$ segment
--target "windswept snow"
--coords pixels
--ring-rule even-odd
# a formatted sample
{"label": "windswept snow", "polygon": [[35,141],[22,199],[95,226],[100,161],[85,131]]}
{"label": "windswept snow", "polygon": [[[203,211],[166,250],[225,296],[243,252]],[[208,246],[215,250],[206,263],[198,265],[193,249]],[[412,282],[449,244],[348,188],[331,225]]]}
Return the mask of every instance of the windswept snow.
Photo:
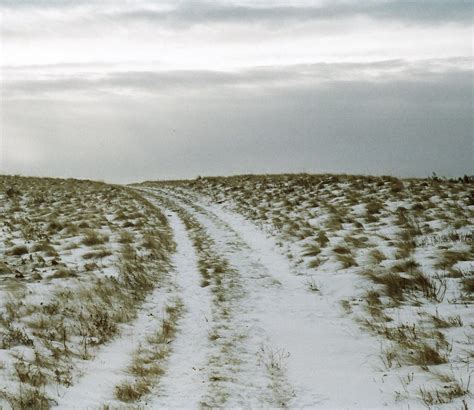
{"label": "windswept snow", "polygon": [[[384,177],[283,175],[279,176],[252,176],[146,183],[132,187],[114,187],[99,183],[0,177],[0,220],[4,220],[0,246],[0,294],[6,298],[0,309],[0,408],[98,409],[103,408],[292,408],[349,409],[411,408],[470,408],[473,401],[471,385],[474,327],[472,311],[474,249],[472,244],[474,195],[467,182],[406,180]],[[39,204],[37,213],[30,204]]]}
{"label": "windswept snow", "polygon": [[[277,393],[284,393],[289,397],[281,398],[290,407],[313,407],[377,408],[393,402],[392,387],[388,382],[384,386],[383,373],[377,369],[378,342],[361,331],[356,324],[342,314],[341,307],[333,300],[324,297],[324,293],[314,293],[309,290],[304,276],[298,276],[287,259],[277,251],[274,243],[256,227],[237,214],[201,202],[196,207],[196,198],[189,200],[168,193],[168,197],[175,201],[200,222],[215,242],[217,251],[226,257],[242,279],[245,296],[242,302],[246,308],[240,311],[239,325],[248,324],[248,350],[264,366],[281,368],[282,372]],[[247,372],[244,377],[253,377]]]}

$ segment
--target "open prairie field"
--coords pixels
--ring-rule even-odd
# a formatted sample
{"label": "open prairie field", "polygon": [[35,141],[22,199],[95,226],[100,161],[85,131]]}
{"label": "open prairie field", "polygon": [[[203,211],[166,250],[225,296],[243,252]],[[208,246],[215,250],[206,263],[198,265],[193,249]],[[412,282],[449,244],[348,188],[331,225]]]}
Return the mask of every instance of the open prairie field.
{"label": "open prairie field", "polygon": [[125,186],[90,181],[0,176],[0,408],[207,408],[471,408],[473,400],[474,312],[474,184],[472,180],[404,179],[371,176],[294,174],[200,178],[193,180],[147,182]]}

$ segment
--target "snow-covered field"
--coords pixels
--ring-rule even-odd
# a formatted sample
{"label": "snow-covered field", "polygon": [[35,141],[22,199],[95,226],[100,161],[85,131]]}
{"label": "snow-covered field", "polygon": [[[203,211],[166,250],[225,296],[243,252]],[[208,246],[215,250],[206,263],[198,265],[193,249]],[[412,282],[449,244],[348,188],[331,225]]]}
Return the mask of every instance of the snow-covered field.
{"label": "snow-covered field", "polygon": [[0,250],[0,408],[192,408],[203,407],[236,408],[471,408],[473,402],[471,377],[474,339],[474,261],[473,232],[474,184],[433,180],[399,180],[394,178],[323,175],[285,175],[198,179],[193,181],[151,182],[125,187],[85,181],[0,176],[1,239]]}

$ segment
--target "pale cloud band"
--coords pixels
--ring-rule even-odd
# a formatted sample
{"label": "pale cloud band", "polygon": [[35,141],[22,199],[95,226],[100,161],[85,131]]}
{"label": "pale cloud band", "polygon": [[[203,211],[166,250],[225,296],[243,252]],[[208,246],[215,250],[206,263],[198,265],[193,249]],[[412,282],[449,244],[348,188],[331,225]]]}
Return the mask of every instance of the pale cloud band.
{"label": "pale cloud band", "polygon": [[325,63],[303,64],[288,66],[265,66],[229,71],[195,70],[180,70],[166,71],[144,66],[139,70],[126,70],[119,67],[107,65],[75,65],[8,67],[4,68],[3,75],[4,79],[3,88],[5,99],[24,98],[64,97],[76,92],[84,96],[94,96],[98,93],[123,94],[147,96],[158,96],[162,93],[171,91],[200,92],[207,89],[227,90],[232,93],[238,89],[267,91],[274,89],[289,87],[317,88],[326,87],[337,82],[349,84],[353,82],[379,84],[398,82],[411,82],[415,88],[420,83],[436,83],[446,78],[455,76],[470,81],[473,71],[474,57],[458,57],[460,58],[435,59],[412,62],[401,60],[393,60],[364,63]]}
{"label": "pale cloud band", "polygon": [[236,2],[196,1],[189,0],[169,2],[146,1],[142,0],[121,2],[107,0],[95,1],[64,0],[60,1],[46,0],[2,0],[0,4],[6,11],[25,10],[51,11],[73,9],[96,13],[97,17],[122,20],[146,20],[162,23],[168,23],[181,28],[185,25],[236,22],[243,23],[268,22],[273,21],[282,22],[289,21],[326,20],[336,18],[351,18],[355,16],[365,16],[376,19],[398,20],[412,23],[425,24],[455,22],[465,24],[472,24],[473,3],[468,0],[420,0],[416,1],[394,0],[368,0],[336,1],[332,0],[318,1],[269,1],[265,2],[245,1]]}

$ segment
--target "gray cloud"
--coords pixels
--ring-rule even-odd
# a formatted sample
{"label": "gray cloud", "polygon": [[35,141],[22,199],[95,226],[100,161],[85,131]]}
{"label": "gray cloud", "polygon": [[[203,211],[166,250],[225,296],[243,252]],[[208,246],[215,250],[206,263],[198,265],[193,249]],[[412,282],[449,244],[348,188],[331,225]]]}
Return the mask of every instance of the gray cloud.
{"label": "gray cloud", "polygon": [[[79,88],[71,88],[65,98],[49,99],[40,93],[28,99],[5,99],[1,119],[5,152],[2,161],[3,172],[100,178],[122,182],[146,179],[256,172],[306,171],[311,172],[387,173],[406,176],[413,175],[426,176],[435,171],[441,175],[460,175],[473,172],[472,72],[461,70],[422,73],[420,67],[381,81],[361,79],[341,80],[330,79],[321,84],[289,81],[283,86],[266,86],[259,77],[263,72],[223,76],[215,80],[213,72],[206,78],[199,73],[185,73],[195,92],[188,91],[188,85],[161,93],[155,92],[144,98],[119,95],[108,93],[89,95],[89,99],[74,98]],[[179,73],[167,73],[167,81],[152,79],[154,73],[143,73],[132,81],[134,87],[147,89],[182,80]],[[109,81],[115,84],[130,82],[129,74],[122,74]],[[251,81],[256,87],[234,87],[230,92],[227,86]],[[15,152],[21,146],[30,147],[31,153]],[[384,62],[388,66],[405,66],[399,62]],[[283,68],[279,75],[284,76],[286,72]]]}
{"label": "gray cloud", "polygon": [[[2,66],[0,125],[0,172],[97,178],[121,182],[146,179],[257,172],[315,172],[386,173],[425,176],[434,171],[441,175],[473,174],[473,60],[468,36],[472,23],[472,3],[459,1],[326,1],[318,8],[311,2],[248,2],[175,2],[165,11],[162,1],[96,1],[0,0],[0,11],[7,11],[2,37],[10,66]],[[379,22],[345,20],[363,15]],[[364,63],[343,61],[365,61],[378,58],[387,60]],[[186,69],[163,71],[166,66]],[[417,26],[402,28],[394,22]],[[445,58],[459,53],[466,57]],[[419,62],[411,59],[433,58]]]}
{"label": "gray cloud", "polygon": [[364,16],[374,19],[401,21],[410,24],[439,24],[446,23],[473,24],[473,3],[469,0],[420,0],[406,1],[392,0],[328,1],[316,6],[310,2],[296,3],[290,6],[269,1],[257,3],[196,1],[182,1],[170,3],[170,8],[157,8],[160,4],[149,0],[121,3],[111,1],[7,0],[0,0],[0,6],[6,10],[31,10],[77,9],[83,7],[90,20],[90,12],[93,11],[94,18],[101,16],[107,20],[125,23],[129,21],[146,21],[176,28],[184,28],[198,24],[231,23],[252,24],[259,23],[277,25],[288,23],[350,18],[357,16]]}
{"label": "gray cloud", "polygon": [[118,15],[125,19],[134,19],[173,24],[201,24],[239,22],[252,23],[260,22],[281,24],[286,21],[299,21],[324,20],[339,18],[348,18],[356,16],[365,16],[376,19],[400,20],[410,23],[419,23],[436,24],[446,22],[458,22],[464,24],[472,24],[473,12],[473,3],[469,1],[422,0],[414,1],[393,1],[380,1],[328,2],[320,7],[308,6],[254,6],[208,2],[189,2],[181,3],[176,9],[169,11],[157,11],[144,9],[119,13]]}
{"label": "gray cloud", "polygon": [[[472,65],[474,60],[471,56],[449,59],[435,59],[412,63],[399,59],[365,63],[321,63],[284,66],[255,67],[230,72],[203,70],[147,71],[112,71],[107,69],[101,74],[97,73],[66,75],[62,73],[57,77],[50,73],[42,77],[24,75],[24,78],[9,80],[9,76],[26,68],[10,68],[5,71],[3,91],[4,98],[27,97],[34,97],[42,94],[80,92],[93,94],[107,92],[113,93],[126,91],[150,94],[180,90],[187,92],[209,89],[229,90],[231,93],[237,87],[266,89],[268,91],[274,88],[300,85],[305,86],[322,87],[325,82],[344,81],[348,84],[355,80],[362,80],[376,82],[392,82],[399,79],[420,82],[437,81],[446,71],[465,77],[468,84],[473,72]],[[48,69],[53,72],[51,66],[37,68]],[[85,66],[78,66],[79,70]]]}

